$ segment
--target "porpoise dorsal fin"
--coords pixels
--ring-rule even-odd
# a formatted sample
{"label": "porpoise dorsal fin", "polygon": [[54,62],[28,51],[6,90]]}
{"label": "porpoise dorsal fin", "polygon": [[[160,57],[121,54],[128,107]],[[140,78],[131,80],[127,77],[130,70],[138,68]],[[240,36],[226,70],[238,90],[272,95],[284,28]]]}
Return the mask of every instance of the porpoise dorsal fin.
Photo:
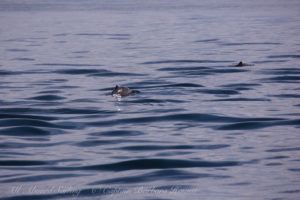
{"label": "porpoise dorsal fin", "polygon": [[244,63],[241,61],[236,65],[235,66],[239,67],[244,66]]}

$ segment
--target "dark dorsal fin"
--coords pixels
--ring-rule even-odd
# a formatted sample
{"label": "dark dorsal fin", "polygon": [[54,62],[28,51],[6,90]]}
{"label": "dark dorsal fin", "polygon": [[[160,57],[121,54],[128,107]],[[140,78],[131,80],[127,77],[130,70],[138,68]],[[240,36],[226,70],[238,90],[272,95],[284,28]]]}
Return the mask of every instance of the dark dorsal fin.
{"label": "dark dorsal fin", "polygon": [[235,66],[243,66],[245,64],[241,61]]}

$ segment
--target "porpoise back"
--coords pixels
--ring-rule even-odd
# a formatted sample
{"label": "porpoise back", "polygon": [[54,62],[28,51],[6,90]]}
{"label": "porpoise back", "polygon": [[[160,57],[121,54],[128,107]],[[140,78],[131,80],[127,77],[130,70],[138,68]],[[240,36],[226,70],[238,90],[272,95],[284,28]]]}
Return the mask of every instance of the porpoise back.
{"label": "porpoise back", "polygon": [[236,67],[240,67],[249,66],[253,66],[250,64],[245,63],[241,61],[239,63],[234,66]]}
{"label": "porpoise back", "polygon": [[133,93],[133,90],[130,89],[126,87],[121,87],[120,85],[116,85],[114,89],[111,94],[114,96],[119,96],[124,97],[122,96],[127,96]]}

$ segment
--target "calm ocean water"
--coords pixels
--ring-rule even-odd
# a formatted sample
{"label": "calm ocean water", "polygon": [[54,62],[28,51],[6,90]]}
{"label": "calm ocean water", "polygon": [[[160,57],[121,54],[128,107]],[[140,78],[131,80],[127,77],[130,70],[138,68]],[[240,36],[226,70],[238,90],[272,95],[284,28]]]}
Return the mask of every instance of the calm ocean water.
{"label": "calm ocean water", "polygon": [[[169,199],[246,200],[261,199],[276,200],[299,199],[300,191],[300,0],[237,1],[155,0],[110,1],[106,0],[68,1],[2,0],[0,6],[0,199]],[[110,93],[116,84],[139,90],[138,94],[122,98],[113,98]],[[244,67],[234,67],[240,61],[253,65]]]}

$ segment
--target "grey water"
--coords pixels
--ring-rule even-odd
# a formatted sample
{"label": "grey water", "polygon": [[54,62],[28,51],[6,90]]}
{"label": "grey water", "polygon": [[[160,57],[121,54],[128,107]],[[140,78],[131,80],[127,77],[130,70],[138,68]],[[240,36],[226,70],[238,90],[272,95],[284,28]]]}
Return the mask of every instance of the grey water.
{"label": "grey water", "polygon": [[[0,199],[20,199],[199,199],[216,200],[220,199],[241,200],[263,199],[274,200],[300,199],[300,2],[299,0],[263,0],[246,1],[240,0],[185,1],[173,0],[155,1],[61,0],[1,0],[0,6]],[[119,98],[110,95],[116,84],[138,91],[135,95]],[[234,67],[240,60],[250,65],[243,67]]]}

